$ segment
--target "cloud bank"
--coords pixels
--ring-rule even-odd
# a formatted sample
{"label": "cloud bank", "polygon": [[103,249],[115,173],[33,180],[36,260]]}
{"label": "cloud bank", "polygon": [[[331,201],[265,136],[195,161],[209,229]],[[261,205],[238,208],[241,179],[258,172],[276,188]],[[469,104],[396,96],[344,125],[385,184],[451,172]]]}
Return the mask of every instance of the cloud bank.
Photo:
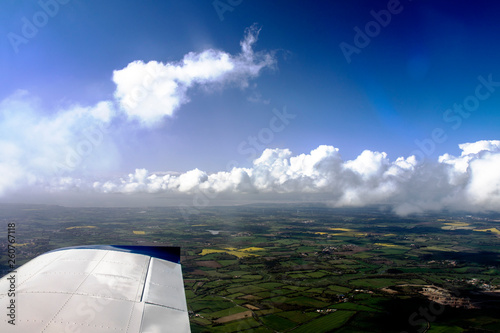
{"label": "cloud bank", "polygon": [[92,190],[107,193],[173,193],[204,194],[209,198],[214,198],[220,193],[239,195],[259,193],[272,193],[278,195],[282,193],[301,194],[307,193],[324,194],[334,206],[361,206],[375,204],[391,204],[398,214],[408,214],[429,210],[456,209],[475,211],[482,210],[500,211],[500,141],[483,141],[461,144],[462,153],[459,157],[446,154],[440,156],[438,162],[417,162],[415,155],[390,161],[386,153],[364,150],[356,159],[343,161],[338,149],[332,146],[322,145],[307,154],[293,155],[289,149],[266,149],[259,158],[255,159],[251,168],[236,168],[211,174],[195,169],[179,175],[151,173],[144,169],[138,169],[127,177],[118,180],[92,183]]}

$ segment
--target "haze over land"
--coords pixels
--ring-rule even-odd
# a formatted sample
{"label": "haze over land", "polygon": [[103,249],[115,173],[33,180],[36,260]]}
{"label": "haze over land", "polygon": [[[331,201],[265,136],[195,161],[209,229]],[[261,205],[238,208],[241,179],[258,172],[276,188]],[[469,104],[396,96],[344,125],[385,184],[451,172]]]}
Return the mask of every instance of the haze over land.
{"label": "haze over land", "polygon": [[[3,41],[10,65],[2,64],[2,68],[11,81],[2,83],[0,110],[0,201],[97,205],[128,205],[132,200],[144,205],[203,205],[274,201],[323,201],[333,206],[391,205],[398,214],[447,209],[475,211],[500,211],[500,142],[498,138],[500,67],[495,61],[499,48],[492,44],[498,29],[491,11],[459,1],[452,7],[430,2],[402,3],[389,11],[387,2],[351,4],[278,5],[261,3],[254,8],[245,3],[222,12],[210,3],[201,5],[169,3],[154,5],[135,3],[124,9],[107,4],[85,4],[75,1],[54,8],[48,24],[39,26],[35,35],[27,38],[25,25],[39,12],[47,12],[46,7],[6,5],[13,16],[6,21],[9,36]],[[148,25],[132,14],[139,10],[149,19]],[[377,34],[366,30],[372,22],[378,26]],[[71,37],[62,33],[72,26],[76,32]],[[415,26],[421,35],[415,37]],[[300,20],[304,25],[291,24]]]}

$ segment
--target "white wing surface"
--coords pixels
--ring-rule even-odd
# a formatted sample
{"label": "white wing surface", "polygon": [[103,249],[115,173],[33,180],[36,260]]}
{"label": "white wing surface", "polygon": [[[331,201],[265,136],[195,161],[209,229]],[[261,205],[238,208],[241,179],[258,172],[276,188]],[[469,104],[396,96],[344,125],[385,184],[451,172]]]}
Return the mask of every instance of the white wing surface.
{"label": "white wing surface", "polygon": [[118,246],[88,246],[61,249],[46,253],[30,261],[14,272],[8,274],[0,279],[0,332],[87,333],[122,332],[131,333],[190,332],[189,322],[180,262],[180,249],[168,247]]}

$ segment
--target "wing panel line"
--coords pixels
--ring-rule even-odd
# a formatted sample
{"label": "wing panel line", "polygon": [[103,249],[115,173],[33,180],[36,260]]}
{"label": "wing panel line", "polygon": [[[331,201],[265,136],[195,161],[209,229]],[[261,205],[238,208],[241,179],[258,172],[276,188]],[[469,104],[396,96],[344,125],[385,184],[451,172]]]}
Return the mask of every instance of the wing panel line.
{"label": "wing panel line", "polygon": [[[143,286],[141,296],[139,303],[142,303],[143,298],[145,290],[146,283],[148,275],[149,269],[151,263],[152,257],[149,257],[149,260],[147,266],[144,266],[145,268],[143,276]],[[128,322],[127,325],[127,333],[128,331],[130,326],[130,322],[132,318],[132,314],[133,314],[134,309],[132,306],[132,310],[129,316]],[[141,324],[140,324],[142,327],[142,322],[144,314],[144,312],[141,316]]]}
{"label": "wing panel line", "polygon": [[[41,332],[42,333],[49,327],[54,320],[59,314],[66,305],[71,299],[74,295],[74,293],[71,294],[71,295],[62,306],[59,310],[48,322]],[[92,273],[95,269],[96,270],[99,265],[104,259],[106,257],[107,253],[103,256],[102,257],[92,270],[92,271],[88,273],[87,277],[83,280],[75,290],[78,290],[81,286],[88,278]]]}
{"label": "wing panel line", "polygon": [[[57,260],[65,254],[62,253],[53,260],[49,262],[42,267],[34,273],[32,274],[21,283],[18,286],[18,288],[22,286],[23,284],[27,282],[41,271],[44,269],[53,262]],[[23,266],[19,267],[20,268]]]}
{"label": "wing panel line", "polygon": [[144,293],[145,292],[147,279],[150,265],[151,265],[152,257],[150,257],[148,263],[147,267],[146,268],[146,275],[144,277],[143,289],[142,290],[140,301],[141,302],[143,301]]}
{"label": "wing panel line", "polygon": [[186,311],[185,310],[173,307],[159,304],[150,302],[144,302],[147,304],[153,305],[161,307],[170,309],[182,312],[188,312]]}

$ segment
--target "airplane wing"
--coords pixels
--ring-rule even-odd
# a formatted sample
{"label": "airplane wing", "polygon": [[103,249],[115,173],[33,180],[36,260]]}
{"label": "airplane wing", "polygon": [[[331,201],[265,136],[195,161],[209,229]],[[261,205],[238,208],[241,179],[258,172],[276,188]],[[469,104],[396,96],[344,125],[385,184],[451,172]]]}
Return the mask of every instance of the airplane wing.
{"label": "airplane wing", "polygon": [[180,261],[180,249],[172,247],[120,246],[99,245],[64,248],[52,251],[39,256],[0,279],[0,332],[87,333],[124,332],[131,333],[190,332],[190,327]]}

